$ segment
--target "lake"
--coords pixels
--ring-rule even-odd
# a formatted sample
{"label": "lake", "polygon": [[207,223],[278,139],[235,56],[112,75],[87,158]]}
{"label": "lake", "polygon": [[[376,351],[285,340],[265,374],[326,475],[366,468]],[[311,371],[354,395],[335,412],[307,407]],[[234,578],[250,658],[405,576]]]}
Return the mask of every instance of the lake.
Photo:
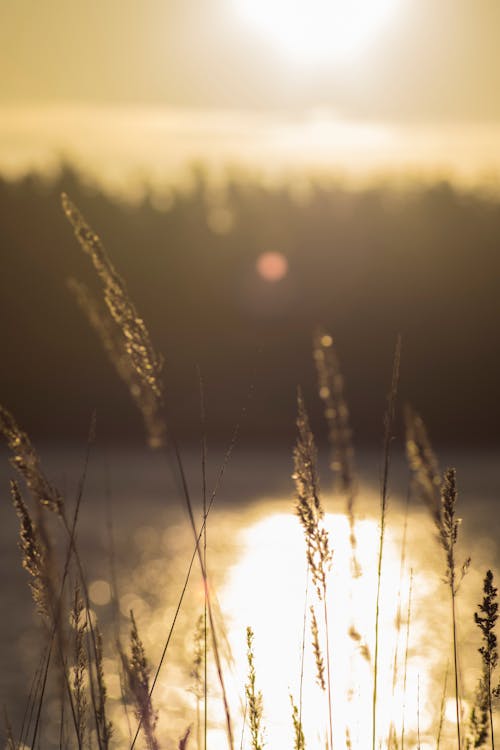
{"label": "lake", "polygon": [[[314,603],[323,638],[321,607],[307,574],[303,533],[295,513],[291,455],[284,450],[236,448],[222,476],[207,523],[207,571],[237,746],[250,747],[249,729],[242,730],[247,677],[246,626],[253,627],[257,689],[262,690],[266,744],[270,747],[293,746],[290,694],[298,704],[302,671],[302,716],[308,747],[324,747],[327,713],[324,693],[315,683],[316,668],[308,625],[304,636],[304,616]],[[120,672],[113,645],[117,626],[126,648],[132,609],[151,665],[158,663],[194,550],[188,517],[165,457],[138,449],[103,449],[97,446],[91,456],[76,538],[86,572],[91,604],[104,633],[104,663],[109,705],[117,746],[126,745],[137,724],[132,708],[126,717],[121,701]],[[412,496],[407,509],[408,472],[403,455],[395,455],[392,468],[382,571],[379,635],[377,730],[381,740],[393,730],[399,738],[404,727],[407,746],[435,747],[442,712],[441,747],[456,747],[449,591],[443,580],[445,564],[428,511]],[[374,651],[374,625],[379,535],[379,453],[366,451],[358,456],[359,486],[355,510],[356,550],[351,547],[344,497],[335,494],[326,464],[321,467],[325,524],[333,554],[327,597],[331,658],[334,748],[366,748],[370,744]],[[457,511],[462,518],[456,552],[458,567],[468,555],[473,560],[457,595],[460,668],[465,728],[481,670],[479,632],[473,620],[486,570],[498,565],[500,473],[495,452],[442,456],[457,468],[459,493]],[[36,616],[17,548],[18,522],[8,499],[9,469],[5,453],[1,460],[0,479],[5,498],[0,511],[3,644],[0,675],[0,697],[17,732],[33,674],[41,655],[44,633]],[[193,726],[190,746],[197,746],[197,692],[193,672],[197,623],[204,612],[204,588],[196,562],[152,700],[159,712],[158,733],[162,747],[175,748],[187,725]],[[83,460],[83,448],[46,446],[40,451],[47,474],[63,492],[71,515]],[[208,648],[208,747],[227,748],[219,686],[210,644]],[[190,448],[183,456],[198,527],[202,516],[202,476],[199,450]],[[216,483],[225,452],[214,449],[207,463],[207,497]],[[47,718],[40,727],[43,747],[58,746],[58,732]],[[45,704],[48,716],[60,715],[57,679],[48,691]],[[115,570],[119,618],[114,618],[109,585]],[[64,537],[52,523],[59,555]],[[361,574],[353,576],[353,554]]]}

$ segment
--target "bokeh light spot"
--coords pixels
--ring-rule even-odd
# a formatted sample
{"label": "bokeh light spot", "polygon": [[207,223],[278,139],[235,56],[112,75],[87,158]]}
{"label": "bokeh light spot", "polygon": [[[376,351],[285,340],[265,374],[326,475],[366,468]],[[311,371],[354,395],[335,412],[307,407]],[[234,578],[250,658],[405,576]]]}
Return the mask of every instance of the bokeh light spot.
{"label": "bokeh light spot", "polygon": [[277,282],[283,279],[288,274],[288,262],[286,258],[282,253],[276,252],[265,252],[258,257],[256,266],[259,274],[265,281],[272,282]]}
{"label": "bokeh light spot", "polygon": [[111,598],[111,591],[109,583],[104,580],[94,580],[89,587],[89,595],[92,602],[99,606],[103,606],[109,603]]}

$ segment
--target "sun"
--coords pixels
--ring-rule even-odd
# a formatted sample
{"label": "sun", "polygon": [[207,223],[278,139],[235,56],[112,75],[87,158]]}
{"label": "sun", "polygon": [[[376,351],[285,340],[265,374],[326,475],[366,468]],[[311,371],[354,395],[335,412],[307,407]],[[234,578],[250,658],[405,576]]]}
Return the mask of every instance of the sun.
{"label": "sun", "polygon": [[253,26],[292,60],[303,63],[311,63],[348,62],[363,52],[394,13],[401,0],[236,0],[242,14]]}

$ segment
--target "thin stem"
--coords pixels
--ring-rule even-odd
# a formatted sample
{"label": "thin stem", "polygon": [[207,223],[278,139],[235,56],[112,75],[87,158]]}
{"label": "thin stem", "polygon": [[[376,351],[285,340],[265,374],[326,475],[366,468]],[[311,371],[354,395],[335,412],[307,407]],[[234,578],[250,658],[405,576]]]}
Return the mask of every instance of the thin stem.
{"label": "thin stem", "polygon": [[445,712],[445,706],[447,686],[449,671],[449,661],[447,664],[445,675],[443,690],[440,709],[440,719],[438,729],[437,741],[436,746],[436,750],[439,750],[440,746],[441,737],[444,720]]}
{"label": "thin stem", "polygon": [[372,750],[376,750],[376,738],[377,734],[376,719],[377,696],[378,686],[379,633],[380,601],[382,567],[388,492],[388,484],[391,453],[391,446],[393,438],[393,427],[401,357],[401,337],[398,336],[394,353],[391,386],[388,397],[388,402],[384,420],[384,464],[381,487],[381,505],[380,528],[377,571],[377,585],[375,615],[374,679],[373,684],[372,717]]}
{"label": "thin stem", "polygon": [[420,750],[421,746],[420,737],[420,672],[417,676],[417,744],[418,750]]}
{"label": "thin stem", "polygon": [[492,708],[491,683],[491,673],[492,671],[491,667],[491,663],[488,666],[488,707],[490,722],[491,744],[493,750],[495,749],[494,738],[493,713]]}
{"label": "thin stem", "polygon": [[[198,373],[200,396],[200,411],[202,435],[201,448],[202,484],[203,512],[203,561],[206,570],[207,562],[207,474],[206,470],[207,458],[207,440],[206,421],[205,390],[200,368],[198,368]],[[207,617],[207,600],[205,594],[204,602],[204,669],[204,750],[207,750],[208,716],[208,662]],[[198,748],[201,750],[201,745],[198,737]]]}
{"label": "thin stem", "polygon": [[329,728],[330,750],[333,750],[333,728],[332,709],[331,686],[331,676],[330,653],[329,622],[328,624],[328,611],[326,599],[326,584],[323,590],[323,604],[325,628],[326,646],[327,677],[328,712],[329,720]]}
{"label": "thin stem", "polygon": [[410,580],[408,601],[407,616],[406,639],[404,665],[403,688],[403,702],[402,721],[401,744],[401,750],[404,750],[405,730],[406,699],[407,675],[407,669],[409,649],[410,624],[411,620],[411,609],[413,585],[413,569],[410,570]]}
{"label": "thin stem", "polygon": [[299,721],[302,725],[303,692],[304,669],[305,659],[305,651],[306,631],[307,623],[308,601],[309,579],[309,564],[307,564],[306,576],[305,599],[303,622],[302,642],[301,651],[301,664],[300,671],[299,694]]}
{"label": "thin stem", "polygon": [[457,638],[456,615],[455,590],[453,584],[451,587],[452,613],[453,643],[454,670],[455,696],[457,729],[457,734],[458,750],[461,750],[461,738],[460,715],[460,699],[458,673],[458,657]]}

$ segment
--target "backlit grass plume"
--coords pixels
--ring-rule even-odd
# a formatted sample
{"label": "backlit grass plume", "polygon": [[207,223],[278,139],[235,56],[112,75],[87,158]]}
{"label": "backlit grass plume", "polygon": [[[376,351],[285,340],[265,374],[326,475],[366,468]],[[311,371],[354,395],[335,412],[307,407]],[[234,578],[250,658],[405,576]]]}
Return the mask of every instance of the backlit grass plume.
{"label": "backlit grass plume", "polygon": [[492,750],[494,750],[494,733],[492,703],[492,698],[497,697],[500,692],[499,688],[492,689],[492,675],[498,663],[497,637],[495,633],[495,627],[498,617],[497,589],[493,584],[493,571],[487,570],[483,584],[483,600],[478,606],[478,612],[474,612],[474,620],[480,630],[483,644],[479,649],[482,658],[483,672],[482,686],[483,699],[481,706],[487,713],[489,720]]}
{"label": "backlit grass plume", "polygon": [[311,619],[312,646],[315,659],[316,671],[316,680],[322,691],[326,691],[325,672],[324,661],[319,640],[319,629],[314,609],[311,605],[310,609]]}
{"label": "backlit grass plume", "polygon": [[[110,314],[121,332],[125,349],[131,364],[140,382],[144,395],[138,394],[138,402],[147,426],[152,412],[156,418],[163,410],[163,389],[161,375],[162,365],[161,358],[156,354],[144,321],[140,318],[130,297],[125,283],[116,271],[107,254],[99,237],[90,227],[74,204],[63,193],[62,204],[66,216],[72,225],[76,236],[84,252],[90,257],[103,287],[104,299]],[[231,720],[211,602],[208,587],[206,570],[200,546],[200,539],[196,527],[188,485],[178,445],[170,428],[170,437],[173,447],[179,480],[196,546],[196,550],[204,582],[213,651],[225,711],[229,743],[231,750],[234,746]],[[149,431],[149,442],[151,447],[158,448],[165,446],[166,427],[163,422],[159,430]]]}
{"label": "backlit grass plume", "polygon": [[247,627],[247,648],[248,676],[245,688],[247,703],[247,711],[250,730],[252,750],[263,750],[264,744],[262,723],[263,711],[263,704],[262,693],[256,689],[256,676],[253,646],[254,634],[251,627]]}
{"label": "backlit grass plume", "polygon": [[130,660],[125,663],[125,669],[128,679],[129,689],[135,705],[136,716],[142,727],[148,750],[158,750],[159,745],[155,733],[158,716],[152,705],[149,682],[150,670],[142,641],[139,636],[137,625],[132,610],[129,615],[131,620],[130,641]]}
{"label": "backlit grass plume", "polygon": [[201,614],[197,620],[194,634],[193,655],[191,666],[190,675],[193,681],[189,689],[194,696],[196,701],[196,724],[197,746],[200,750],[202,746],[201,739],[201,701],[206,697],[205,693],[206,683],[206,622],[205,615]]}
{"label": "backlit grass plume", "polygon": [[46,570],[46,563],[44,549],[38,535],[36,527],[22,498],[17,483],[12,480],[10,485],[12,501],[20,522],[20,535],[19,546],[22,553],[22,565],[31,576],[30,587],[37,611],[43,616],[47,618],[51,617],[50,593]]}
{"label": "backlit grass plume", "polygon": [[78,747],[82,748],[85,744],[85,739],[87,724],[88,705],[85,687],[85,680],[88,673],[88,661],[85,646],[85,637],[87,629],[87,624],[85,618],[85,609],[78,586],[76,586],[70,616],[71,624],[73,628],[74,650],[74,662],[72,672],[72,687],[74,702]]}
{"label": "backlit grass plume", "polygon": [[457,542],[460,520],[456,515],[456,504],[457,496],[456,473],[455,468],[448,468],[444,475],[441,491],[441,511],[438,526],[439,541],[444,552],[446,564],[444,581],[448,584],[450,590],[452,609],[453,646],[457,735],[458,748],[461,748],[461,719],[458,656],[456,605],[456,596],[461,582],[470,565],[470,558],[463,563],[461,571],[457,572],[455,556],[455,547]]}
{"label": "backlit grass plume", "polygon": [[[333,552],[330,547],[328,534],[323,524],[324,512],[320,499],[317,469],[317,450],[300,388],[298,394],[298,413],[297,420],[298,436],[294,452],[294,477],[296,488],[296,500],[295,509],[304,531],[306,546],[306,556],[309,570],[319,599],[323,604],[323,613],[325,632],[326,654],[326,679],[328,703],[329,731],[329,740],[330,750],[333,748],[333,725],[332,712],[330,648],[327,597],[327,576],[332,564]],[[315,635],[313,629],[313,642],[318,641],[317,626]]]}
{"label": "backlit grass plume", "polygon": [[290,698],[292,713],[292,720],[294,731],[294,750],[305,750],[305,738],[302,723],[300,716],[299,709],[295,703],[291,694]]}
{"label": "backlit grass plume", "polygon": [[[146,326],[133,304],[124,281],[115,269],[99,237],[88,224],[78,209],[70,200],[67,195],[62,193],[62,204],[64,212],[73,227],[76,236],[83,250],[90,258],[103,287],[104,299],[111,316],[118,326],[123,336],[125,350],[128,354],[132,365],[144,389],[149,390],[149,396],[161,406],[162,398],[162,381],[161,377],[162,363],[161,359],[156,353]],[[150,439],[152,447],[160,447],[161,441]]]}
{"label": "backlit grass plume", "polygon": [[142,416],[150,446],[154,448],[162,446],[165,441],[165,423],[161,412],[162,404],[157,394],[141,377],[137,371],[126,347],[126,342],[118,325],[106,312],[101,303],[95,299],[86,285],[70,277],[67,284],[88,321],[98,336],[105,352],[118,375],[127,387],[132,398]]}
{"label": "backlit grass plume", "polygon": [[28,436],[18,425],[11,413],[0,405],[0,432],[4,437],[12,454],[11,463],[16,470],[21,474],[36,503],[46,507],[61,517],[63,510],[63,500],[57,489],[53,487],[46,477],[42,469],[39,457]]}
{"label": "backlit grass plume", "polygon": [[94,712],[98,737],[98,742],[100,750],[108,750],[110,741],[113,733],[113,725],[107,718],[107,690],[104,677],[103,654],[103,644],[102,635],[97,625],[93,628],[95,636],[94,650],[96,680],[96,693],[94,697]]}
{"label": "backlit grass plume", "polygon": [[328,534],[322,523],[324,516],[324,511],[320,501],[319,484],[316,465],[317,461],[317,451],[301,391],[298,391],[298,414],[297,419],[298,437],[294,452],[294,472],[293,477],[296,488],[296,502],[295,509],[303,528],[306,542],[306,554],[313,581],[320,601],[325,598],[327,583],[327,574],[331,567],[333,552],[330,548]]}

